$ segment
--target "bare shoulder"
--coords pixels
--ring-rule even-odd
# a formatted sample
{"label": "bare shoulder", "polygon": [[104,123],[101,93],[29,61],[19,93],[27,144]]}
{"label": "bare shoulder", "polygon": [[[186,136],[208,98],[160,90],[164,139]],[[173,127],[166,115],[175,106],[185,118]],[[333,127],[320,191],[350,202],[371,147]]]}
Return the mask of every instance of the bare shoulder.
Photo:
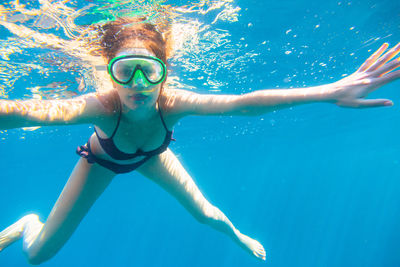
{"label": "bare shoulder", "polygon": [[95,102],[93,104],[98,106],[102,111],[103,115],[112,115],[112,114],[117,112],[120,107],[120,103],[118,94],[115,90],[111,90],[107,92],[97,92],[90,95],[91,96],[87,95],[88,96],[87,101],[91,101]]}
{"label": "bare shoulder", "polygon": [[[97,92],[85,94],[74,98],[63,100],[52,100],[52,103],[48,103],[51,105],[56,106],[63,111],[65,117],[72,117],[68,120],[68,123],[91,123],[97,125],[104,124],[108,119],[113,117],[117,112],[119,107],[118,103],[118,94],[114,91],[110,91],[108,92]],[[76,114],[72,116],[72,114]]]}
{"label": "bare shoulder", "polygon": [[178,89],[165,89],[161,94],[159,99],[159,103],[163,112],[164,117],[166,122],[168,126],[172,126],[180,120],[185,114],[187,99],[199,94],[194,93],[190,91]]}
{"label": "bare shoulder", "polygon": [[197,93],[192,92],[187,90],[177,89],[168,89],[163,91],[160,97],[160,103],[164,111],[171,114],[176,114],[184,112],[187,107],[186,106],[190,103],[192,103],[199,99],[202,95]]}
{"label": "bare shoulder", "polygon": [[178,119],[188,115],[230,115],[235,107],[239,104],[240,96],[236,95],[208,94],[200,94],[185,90],[173,89],[175,90],[165,90],[160,97],[160,102],[167,113]]}
{"label": "bare shoulder", "polygon": [[96,118],[92,123],[101,128],[107,128],[109,124],[114,125],[115,117],[118,116],[120,107],[120,102],[118,94],[115,90],[111,90],[106,92],[97,92],[90,95],[86,95],[86,103],[90,110],[90,106]]}

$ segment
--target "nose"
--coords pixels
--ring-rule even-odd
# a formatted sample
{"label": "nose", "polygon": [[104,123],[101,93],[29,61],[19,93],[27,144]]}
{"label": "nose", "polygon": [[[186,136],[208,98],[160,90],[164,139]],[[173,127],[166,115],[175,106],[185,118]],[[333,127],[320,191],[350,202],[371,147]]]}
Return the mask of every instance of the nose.
{"label": "nose", "polygon": [[149,86],[150,85],[147,81],[147,80],[144,75],[142,71],[141,70],[137,70],[132,80],[133,84],[139,87],[145,87],[145,88]]}

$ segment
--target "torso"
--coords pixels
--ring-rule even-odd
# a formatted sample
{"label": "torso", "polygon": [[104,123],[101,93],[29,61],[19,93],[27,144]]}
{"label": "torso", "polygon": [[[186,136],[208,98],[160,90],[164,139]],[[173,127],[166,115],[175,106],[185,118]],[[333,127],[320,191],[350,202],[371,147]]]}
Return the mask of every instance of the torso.
{"label": "torso", "polygon": [[[139,149],[143,151],[151,151],[160,147],[163,143],[167,133],[157,109],[153,111],[151,116],[145,120],[137,121],[130,119],[122,108],[122,112],[119,125],[113,139],[115,146],[123,152],[131,154],[135,153]],[[119,114],[119,110],[115,110],[118,105],[113,104],[112,107],[113,111],[109,112],[109,116],[108,116],[95,125],[97,131],[101,138],[109,138],[116,128]],[[102,147],[96,134],[94,133],[90,139],[90,144],[92,152],[98,157],[104,159],[109,160],[113,162],[125,164],[137,161],[137,159],[129,160],[115,160],[106,153]],[[165,123],[168,130],[172,130],[173,120],[169,115],[169,109],[162,104],[166,101],[159,101]],[[115,96],[112,96],[115,102]]]}

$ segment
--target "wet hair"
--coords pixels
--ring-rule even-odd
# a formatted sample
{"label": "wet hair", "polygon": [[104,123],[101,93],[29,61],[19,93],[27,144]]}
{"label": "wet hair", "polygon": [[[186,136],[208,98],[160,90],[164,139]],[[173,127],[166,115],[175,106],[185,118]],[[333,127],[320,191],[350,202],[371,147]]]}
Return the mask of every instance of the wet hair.
{"label": "wet hair", "polygon": [[167,65],[167,59],[170,49],[167,42],[153,24],[144,22],[146,18],[119,18],[114,21],[109,22],[101,26],[100,53],[106,59],[108,63],[114,58],[119,50],[125,47],[131,42],[138,41],[142,43],[145,48],[154,53],[156,57],[160,59]]}

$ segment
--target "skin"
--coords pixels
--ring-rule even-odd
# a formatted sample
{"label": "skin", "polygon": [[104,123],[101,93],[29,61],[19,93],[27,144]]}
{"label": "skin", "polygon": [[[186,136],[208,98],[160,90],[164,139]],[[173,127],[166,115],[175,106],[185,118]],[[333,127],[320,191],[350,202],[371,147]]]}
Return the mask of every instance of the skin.
{"label": "skin", "polygon": [[[167,126],[170,130],[182,118],[189,115],[228,115],[256,116],[270,111],[302,104],[318,102],[328,102],[342,107],[361,108],[388,106],[394,105],[389,99],[363,99],[370,93],[380,87],[400,77],[400,58],[394,59],[400,51],[400,43],[387,52],[388,44],[384,44],[353,74],[335,83],[315,87],[283,90],[261,90],[242,95],[218,95],[198,94],[183,90],[175,90],[161,91],[161,85],[156,85],[152,93],[141,94],[140,91],[146,89],[144,83],[132,81],[127,87],[114,83],[114,91],[106,94],[89,94],[67,100],[34,100],[18,101],[0,100],[0,129],[6,129],[30,126],[60,125],[93,123],[102,137],[110,136],[115,128],[118,114],[105,103],[112,103],[115,96],[119,97],[122,104],[122,119],[113,141],[119,149],[127,153],[133,153],[139,148],[145,151],[155,149],[163,142],[166,133],[158,113],[159,103]],[[0,233],[0,251],[20,238],[24,239],[24,249],[30,263],[39,264],[51,258],[64,245],[93,204],[114,178],[116,174],[97,164],[89,164],[86,159],[80,158],[53,209],[44,224],[33,214],[24,217]],[[201,223],[206,224],[227,235],[247,252],[262,260],[266,259],[265,250],[259,242],[241,233],[218,208],[208,202],[172,151],[168,150],[153,157],[136,170],[158,184],[174,197]],[[117,56],[125,54],[154,55],[139,42],[130,42],[118,51]],[[91,139],[92,151],[99,157],[112,160],[102,149],[95,134]]]}

